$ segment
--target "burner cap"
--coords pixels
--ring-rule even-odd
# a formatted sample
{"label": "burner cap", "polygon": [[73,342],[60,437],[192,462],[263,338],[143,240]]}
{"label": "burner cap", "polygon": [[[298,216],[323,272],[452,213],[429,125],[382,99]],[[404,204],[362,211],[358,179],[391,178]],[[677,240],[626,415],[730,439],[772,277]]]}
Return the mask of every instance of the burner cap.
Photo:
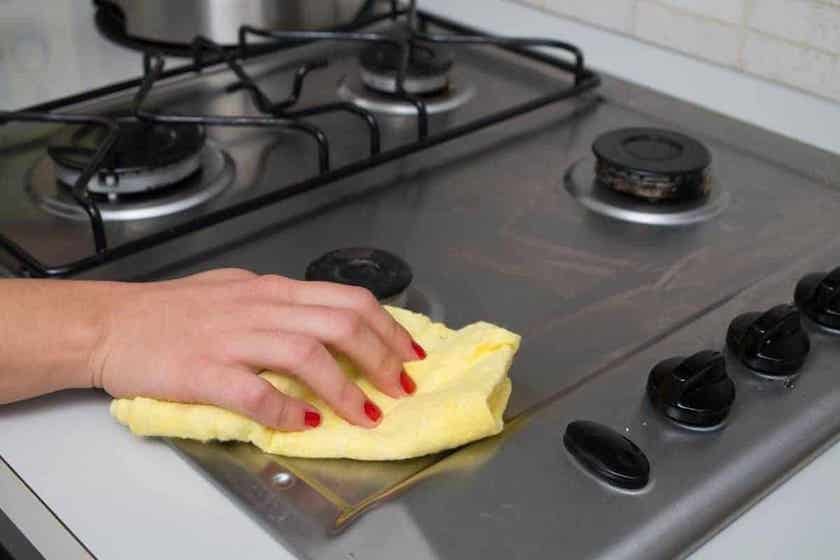
{"label": "burner cap", "polygon": [[[196,172],[200,166],[200,155],[205,143],[205,130],[199,125],[173,125],[145,123],[130,117],[118,119],[119,137],[104,161],[99,173],[90,181],[88,188],[91,192],[109,194],[122,194],[148,191],[173,184]],[[74,184],[82,170],[88,165],[95,150],[104,138],[105,132],[101,127],[89,125],[66,127],[49,142],[48,153],[56,165],[58,179],[67,184]]]}
{"label": "burner cap", "polygon": [[672,131],[653,128],[626,128],[602,134],[591,147],[596,157],[596,176],[599,183],[613,190],[653,202],[666,201],[683,201],[695,199],[705,196],[709,190],[708,168],[711,162],[711,155],[703,144],[685,135]]}
{"label": "burner cap", "polygon": [[[449,84],[449,71],[454,63],[450,53],[444,49],[428,44],[412,43],[404,87],[407,93],[423,95],[436,93],[447,88]],[[400,64],[401,50],[397,45],[386,43],[377,43],[366,48],[360,53],[361,76],[365,85],[378,92],[397,93],[396,76]]]}
{"label": "burner cap", "polygon": [[397,256],[381,250],[366,248],[346,248],[330,252],[314,261],[306,268],[306,280],[331,282],[363,287],[371,291],[379,300],[390,299],[404,292],[412,281],[413,275],[410,266]]}

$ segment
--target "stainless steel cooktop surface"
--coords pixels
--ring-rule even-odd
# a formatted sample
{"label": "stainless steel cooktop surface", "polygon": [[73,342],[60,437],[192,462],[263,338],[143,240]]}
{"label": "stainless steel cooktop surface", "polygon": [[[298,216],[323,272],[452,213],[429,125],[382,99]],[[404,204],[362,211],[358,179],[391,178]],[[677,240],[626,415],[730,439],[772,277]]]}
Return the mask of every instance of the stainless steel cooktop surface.
{"label": "stainless steel cooktop surface", "polygon": [[[302,278],[309,263],[332,249],[370,246],[400,256],[414,271],[404,304],[455,326],[486,319],[522,334],[524,343],[511,372],[514,387],[504,434],[448,453],[397,463],[300,460],[265,455],[246,445],[172,442],[174,448],[302,558],[389,558],[395,542],[411,558],[531,558],[560,553],[577,558],[658,558],[686,554],[835,439],[840,423],[840,383],[835,382],[840,339],[791,305],[773,316],[753,316],[728,348],[727,332],[735,316],[793,303],[795,287],[807,273],[821,273],[816,305],[837,305],[829,273],[840,261],[836,232],[840,193],[832,178],[840,168],[839,158],[607,76],[599,87],[451,141],[334,179],[329,184],[84,272],[81,277],[135,280],[168,278],[217,267],[238,267]],[[95,177],[109,242],[115,247],[318,174],[319,163],[312,136],[296,130],[205,126],[206,142],[193,160],[207,160],[200,172],[171,169],[150,192],[108,194],[115,184],[105,176]],[[0,230],[46,263],[85,259],[94,243],[89,224],[55,180],[62,171],[48,147],[67,125],[11,124],[2,128]],[[365,84],[357,43],[316,43],[242,62],[243,66],[272,97],[285,98],[301,62],[329,59],[306,78],[299,108],[350,101],[372,112],[380,125],[384,152],[417,140],[417,119],[411,106]],[[449,91],[427,93],[431,136],[571,85],[570,74],[513,52],[480,46],[453,47]],[[626,129],[648,130],[633,141],[650,142],[651,130],[678,132],[708,150],[709,164],[693,186],[703,192],[684,201],[656,201],[597,185],[605,170],[592,145],[609,132]],[[225,65],[161,80],[150,93],[145,107],[167,114],[259,115],[251,96]],[[306,117],[327,134],[333,170],[366,158],[371,148],[368,125],[351,111]],[[689,408],[683,424],[667,419],[648,394],[649,373],[661,361],[706,350],[720,352],[726,364],[695,364],[659,379],[672,384],[655,394]],[[801,367],[760,374],[747,366],[750,343],[768,360],[793,348],[790,337],[808,338],[810,349]],[[66,112],[128,115],[136,88],[65,107]],[[721,380],[730,378],[735,400],[720,405],[720,392],[691,399],[689,392]],[[569,423],[591,421],[612,430],[598,441],[598,433],[570,444]],[[614,481],[637,467],[643,454],[649,475],[631,490]],[[630,152],[667,159],[687,145],[665,147],[637,144]],[[697,419],[711,398],[724,422],[710,428]],[[8,274],[20,274],[20,264],[6,254]],[[622,436],[638,446],[621,455]],[[209,183],[212,193],[195,200],[195,193]]]}

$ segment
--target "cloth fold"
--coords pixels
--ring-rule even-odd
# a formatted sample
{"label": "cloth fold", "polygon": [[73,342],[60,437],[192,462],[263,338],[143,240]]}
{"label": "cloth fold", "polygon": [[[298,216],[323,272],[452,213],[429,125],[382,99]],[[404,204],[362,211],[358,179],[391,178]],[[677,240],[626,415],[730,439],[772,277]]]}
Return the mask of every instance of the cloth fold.
{"label": "cloth fold", "polygon": [[270,429],[236,413],[214,406],[167,402],[147,398],[115,399],[111,404],[110,413],[136,435],[185,438],[203,441],[237,441],[250,442],[266,452],[280,455],[311,458],[346,458],[362,460],[400,460],[424,455],[455,447],[499,433],[503,427],[503,416],[512,388],[508,372],[520,343],[519,335],[483,321],[454,331],[422,315],[394,307],[386,307],[387,311],[410,332],[412,336],[427,352],[426,360],[405,363],[406,371],[418,385],[415,395],[401,399],[393,399],[379,391],[344,358],[337,358],[343,369],[381,409],[384,415],[380,425],[371,430],[353,426],[338,416],[306,386],[290,376],[273,372],[260,374],[281,392],[309,401],[322,413],[322,426],[312,430],[290,433]]}

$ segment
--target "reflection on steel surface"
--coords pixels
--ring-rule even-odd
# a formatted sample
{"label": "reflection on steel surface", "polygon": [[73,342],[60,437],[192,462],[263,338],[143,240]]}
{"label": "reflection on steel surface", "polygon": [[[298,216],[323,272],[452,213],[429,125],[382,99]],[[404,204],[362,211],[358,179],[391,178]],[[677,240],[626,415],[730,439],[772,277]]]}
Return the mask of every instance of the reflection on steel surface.
{"label": "reflection on steel surface", "polygon": [[521,416],[509,422],[501,434],[455,450],[408,460],[371,462],[339,459],[304,459],[266,454],[251,445],[242,443],[203,443],[187,440],[170,440],[172,444],[211,476],[224,480],[226,488],[249,508],[272,519],[287,519],[290,507],[309,520],[317,520],[330,532],[342,530],[370,508],[411,488],[432,477],[455,473],[466,474],[488,462],[503,443],[524,425],[527,416]]}

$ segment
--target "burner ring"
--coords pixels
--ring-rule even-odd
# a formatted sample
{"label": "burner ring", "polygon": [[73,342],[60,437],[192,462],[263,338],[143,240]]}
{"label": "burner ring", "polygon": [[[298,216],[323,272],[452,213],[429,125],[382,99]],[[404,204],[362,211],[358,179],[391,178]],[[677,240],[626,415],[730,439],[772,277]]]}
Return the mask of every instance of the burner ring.
{"label": "burner ring", "polygon": [[[90,179],[87,185],[87,190],[93,194],[118,195],[151,191],[175,184],[191,176],[201,168],[202,155],[200,151],[173,164],[159,167],[152,171],[146,171],[140,170],[115,172],[107,169],[97,173]],[[68,186],[74,186],[82,172],[55,162],[56,179]]]}
{"label": "burner ring", "polygon": [[[145,192],[167,187],[190,176],[200,168],[202,151],[206,141],[205,129],[199,125],[173,125],[142,122],[133,117],[122,117],[117,119],[120,131],[116,142],[103,161],[100,171],[88,182],[87,189],[93,193],[115,195]],[[97,147],[102,141],[105,131],[100,127],[84,125],[65,127],[52,138],[47,150],[55,165],[57,178],[67,185],[74,185],[81,173],[88,165]]]}
{"label": "burner ring", "polygon": [[[449,84],[449,77],[445,75],[444,76],[428,77],[406,77],[403,84],[404,90],[410,94],[427,95],[445,90]],[[393,94],[397,94],[396,79],[396,74],[378,74],[362,68],[360,74],[363,84],[375,91]]]}
{"label": "burner ring", "polygon": [[308,265],[305,276],[306,280],[338,283],[366,288],[380,301],[398,299],[405,293],[413,278],[413,274],[409,265],[402,259],[386,251],[368,248],[344,248],[327,253]]}
{"label": "burner ring", "polygon": [[[161,217],[178,213],[203,204],[220,195],[235,182],[235,165],[230,156],[211,142],[207,142],[199,156],[201,170],[169,188],[117,196],[113,199],[103,194],[94,193],[103,221],[129,221]],[[59,181],[57,164],[50,156],[44,156],[28,171],[26,191],[39,207],[52,215],[85,222],[90,218],[71,195],[68,187]]]}
{"label": "burner ring", "polygon": [[[351,78],[345,77],[339,82],[338,94],[341,98],[371,112],[401,117],[417,117],[417,107],[394,95],[380,93],[364,85],[358,77]],[[448,88],[439,95],[423,98],[429,115],[440,115],[452,112],[466,104],[475,96],[475,87],[471,84],[458,83],[457,77],[451,81]]]}
{"label": "burner ring", "polygon": [[566,172],[563,183],[566,191],[583,207],[597,214],[627,222],[657,226],[686,226],[709,221],[723,212],[730,204],[730,194],[720,182],[709,176],[707,196],[658,204],[605,187],[597,177],[595,172],[596,164],[591,156],[577,161]]}
{"label": "burner ring", "polygon": [[711,154],[703,144],[685,135],[673,131],[654,128],[628,128],[608,132],[600,136],[591,147],[596,157],[595,173],[598,180],[605,187],[649,202],[683,201],[697,199],[707,195],[710,188],[708,170],[711,163]]}
{"label": "burner ring", "polygon": [[[449,85],[449,72],[453,65],[453,59],[446,50],[430,45],[414,43],[410,47],[409,61],[403,86],[407,93],[421,95],[430,95],[445,90]],[[359,58],[361,79],[364,85],[378,92],[393,94],[397,93],[397,75],[401,60],[401,49],[396,45],[388,43],[378,43],[365,48],[360,54]]]}

